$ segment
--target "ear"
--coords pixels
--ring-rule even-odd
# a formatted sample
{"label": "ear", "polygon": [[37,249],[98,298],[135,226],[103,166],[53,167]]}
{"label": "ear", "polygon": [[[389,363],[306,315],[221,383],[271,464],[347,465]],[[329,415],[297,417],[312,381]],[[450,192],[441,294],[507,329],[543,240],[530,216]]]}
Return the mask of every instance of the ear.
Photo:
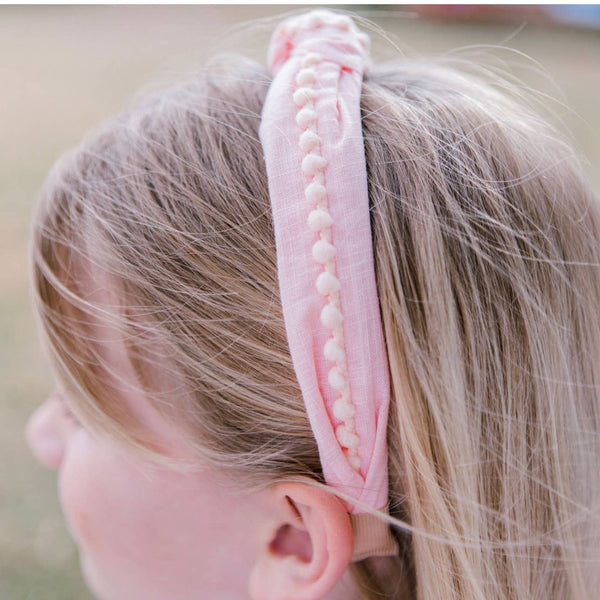
{"label": "ear", "polygon": [[273,506],[272,517],[265,522],[256,561],[252,568],[249,583],[249,593],[252,600],[320,600],[333,588],[345,572],[351,560],[353,548],[353,534],[349,515],[341,501],[332,494],[307,484],[291,483],[274,484],[270,490]]}

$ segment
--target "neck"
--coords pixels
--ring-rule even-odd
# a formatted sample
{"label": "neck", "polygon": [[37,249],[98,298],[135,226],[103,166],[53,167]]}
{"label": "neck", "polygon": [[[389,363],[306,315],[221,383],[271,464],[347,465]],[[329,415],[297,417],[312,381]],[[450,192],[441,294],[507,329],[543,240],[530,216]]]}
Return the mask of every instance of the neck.
{"label": "neck", "polygon": [[361,600],[361,596],[358,587],[354,581],[349,567],[340,579],[335,586],[327,595],[323,597],[323,600]]}

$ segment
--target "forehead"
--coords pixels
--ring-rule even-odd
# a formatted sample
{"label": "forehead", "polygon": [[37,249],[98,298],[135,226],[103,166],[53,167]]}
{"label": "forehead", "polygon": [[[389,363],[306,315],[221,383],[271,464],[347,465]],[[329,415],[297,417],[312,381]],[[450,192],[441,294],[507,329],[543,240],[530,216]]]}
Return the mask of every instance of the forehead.
{"label": "forehead", "polygon": [[[85,268],[79,267],[78,280],[79,295],[86,305],[86,327],[89,344],[93,344],[102,375],[104,388],[135,422],[137,426],[148,432],[158,444],[162,452],[173,458],[192,459],[191,450],[178,430],[160,414],[148,398],[131,360],[122,318],[124,309],[115,284],[110,279],[107,273],[96,265],[88,264]],[[159,382],[163,381],[165,389],[175,389],[174,383],[167,381],[173,377],[165,367],[164,372],[154,372],[153,379]]]}

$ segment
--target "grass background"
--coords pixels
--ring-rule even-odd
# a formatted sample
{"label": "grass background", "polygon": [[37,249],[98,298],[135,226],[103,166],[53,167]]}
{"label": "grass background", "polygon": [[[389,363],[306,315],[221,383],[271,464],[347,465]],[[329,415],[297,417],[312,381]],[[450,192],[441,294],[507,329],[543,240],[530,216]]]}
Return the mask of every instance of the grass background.
{"label": "grass background", "polygon": [[[267,22],[251,34],[227,31],[229,26],[250,19],[280,14],[289,6],[237,6],[0,6],[0,71],[3,88],[0,97],[0,426],[0,597],[4,600],[85,600],[91,598],[79,574],[77,549],[65,529],[57,498],[56,475],[35,463],[26,446],[22,432],[29,414],[44,398],[51,386],[51,377],[37,343],[28,301],[26,257],[29,220],[36,194],[49,167],[60,154],[75,144],[88,129],[124,107],[138,89],[190,76],[213,52],[239,49],[262,61],[272,24]],[[600,192],[600,32],[549,25],[517,11],[512,21],[476,23],[430,19],[419,7],[398,9],[391,6],[356,6],[350,8],[387,29],[402,52],[438,53],[476,44],[501,45],[514,50],[489,50],[524,82],[548,94],[548,104],[574,137],[577,148],[587,160],[585,166],[594,187]],[[386,58],[398,53],[387,41],[374,39],[373,56]],[[477,61],[481,49],[470,54]]]}

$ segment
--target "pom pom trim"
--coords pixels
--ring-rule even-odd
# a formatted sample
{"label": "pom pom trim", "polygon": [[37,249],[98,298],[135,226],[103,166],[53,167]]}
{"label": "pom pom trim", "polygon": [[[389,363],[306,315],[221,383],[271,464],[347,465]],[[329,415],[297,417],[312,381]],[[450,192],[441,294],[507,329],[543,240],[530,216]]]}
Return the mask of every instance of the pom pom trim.
{"label": "pom pom trim", "polygon": [[[295,121],[302,131],[298,142],[303,154],[300,170],[312,179],[305,189],[305,197],[310,207],[307,223],[309,230],[320,235],[312,248],[313,259],[323,267],[315,282],[317,292],[326,297],[327,301],[321,311],[320,318],[322,324],[330,330],[330,336],[323,348],[324,357],[333,364],[328,373],[328,383],[339,394],[332,406],[333,418],[338,422],[334,427],[336,438],[352,468],[360,473],[360,459],[358,453],[360,439],[357,433],[354,419],[356,412],[351,396],[347,371],[346,354],[342,325],[343,321],[340,302],[341,284],[336,275],[336,250],[332,240],[333,219],[328,210],[325,170],[327,162],[321,153],[321,139],[317,131],[317,115],[314,102],[318,97],[318,91],[314,86],[317,80],[317,69],[322,58],[319,54],[311,53],[303,57],[301,68],[294,79],[298,87],[292,94],[293,103],[299,108]],[[346,29],[342,18],[334,25]],[[335,24],[328,22],[314,25]]]}

